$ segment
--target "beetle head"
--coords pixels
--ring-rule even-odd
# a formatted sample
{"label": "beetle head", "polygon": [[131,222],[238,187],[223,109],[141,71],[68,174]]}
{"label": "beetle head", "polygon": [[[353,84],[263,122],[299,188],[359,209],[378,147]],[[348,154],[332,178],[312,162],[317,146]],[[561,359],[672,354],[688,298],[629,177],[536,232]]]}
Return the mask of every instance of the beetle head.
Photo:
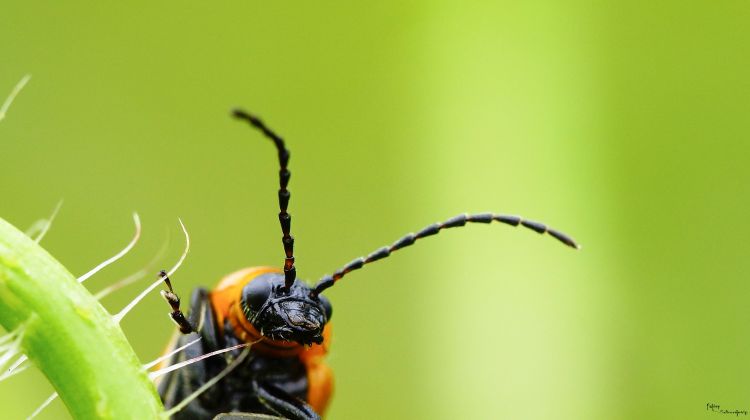
{"label": "beetle head", "polygon": [[268,273],[258,276],[243,287],[241,300],[242,308],[248,321],[264,336],[274,340],[293,341],[304,345],[319,344],[323,341],[322,333],[325,325],[329,320],[332,314],[332,308],[328,299],[323,296],[313,296],[310,287],[297,279],[288,290],[284,286],[284,275],[277,273]]}

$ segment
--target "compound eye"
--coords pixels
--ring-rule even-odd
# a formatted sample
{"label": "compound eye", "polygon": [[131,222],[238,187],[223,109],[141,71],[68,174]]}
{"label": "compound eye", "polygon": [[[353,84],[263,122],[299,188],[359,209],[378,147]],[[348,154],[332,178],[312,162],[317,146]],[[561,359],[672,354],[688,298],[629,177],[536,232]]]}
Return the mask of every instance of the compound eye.
{"label": "compound eye", "polygon": [[332,306],[330,302],[325,296],[319,295],[318,297],[320,301],[321,305],[321,306],[324,310],[326,317],[327,320],[330,320],[332,315]]}
{"label": "compound eye", "polygon": [[244,304],[253,314],[260,310],[271,294],[272,286],[268,280],[261,278],[256,278],[245,286],[243,287],[242,298]]}

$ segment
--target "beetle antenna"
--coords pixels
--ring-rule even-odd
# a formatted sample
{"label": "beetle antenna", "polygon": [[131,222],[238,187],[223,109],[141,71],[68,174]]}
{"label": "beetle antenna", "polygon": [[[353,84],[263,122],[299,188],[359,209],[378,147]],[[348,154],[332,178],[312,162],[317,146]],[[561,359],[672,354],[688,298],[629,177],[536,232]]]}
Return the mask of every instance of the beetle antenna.
{"label": "beetle antenna", "polygon": [[290,152],[285,146],[283,139],[266,126],[259,118],[244,111],[239,109],[235,109],[232,114],[236,118],[247,121],[250,125],[258,129],[268,138],[274,143],[277,149],[280,168],[279,173],[280,185],[278,193],[279,205],[280,211],[278,217],[280,222],[283,235],[282,239],[285,255],[284,269],[285,279],[285,289],[289,290],[296,278],[296,269],[294,263],[295,261],[293,253],[294,239],[290,234],[291,228],[291,216],[287,211],[288,205],[290,198],[290,192],[287,188],[290,177],[290,172],[287,167],[290,156]]}
{"label": "beetle antenna", "polygon": [[468,222],[490,224],[493,220],[513,226],[523,226],[536,232],[542,234],[546,233],[572,248],[580,249],[579,245],[569,236],[559,231],[552,229],[541,223],[524,219],[518,216],[512,216],[489,213],[473,214],[462,214],[449,219],[442,223],[435,223],[428,226],[416,233],[409,233],[389,246],[382,247],[365,257],[357,258],[338,270],[332,275],[326,275],[322,277],[314,288],[312,294],[316,296],[331,286],[348,273],[361,267],[366,264],[388,257],[392,252],[413,244],[418,239],[437,234],[442,229],[464,226]]}

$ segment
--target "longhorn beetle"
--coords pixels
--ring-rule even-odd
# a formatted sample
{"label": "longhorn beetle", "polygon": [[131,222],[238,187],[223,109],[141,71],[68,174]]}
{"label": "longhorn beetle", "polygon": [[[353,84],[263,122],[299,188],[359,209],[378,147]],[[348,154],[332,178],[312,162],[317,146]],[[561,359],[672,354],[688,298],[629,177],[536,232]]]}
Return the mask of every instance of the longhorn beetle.
{"label": "longhorn beetle", "polygon": [[324,275],[314,287],[297,279],[294,254],[294,239],[291,233],[291,216],[287,210],[290,194],[287,188],[290,177],[288,166],[290,154],[283,140],[257,117],[237,109],[232,115],[259,130],[276,145],[279,163],[279,218],[285,255],[283,270],[272,267],[255,267],[243,269],[224,277],[212,291],[200,287],[192,293],[189,321],[180,309],[180,298],[174,293],[170,280],[164,271],[158,273],[168,287],[162,294],[172,308],[171,316],[183,335],[176,335],[170,347],[174,349],[200,337],[201,341],[172,357],[171,364],[213,351],[244,343],[253,343],[242,360],[238,349],[228,358],[209,358],[168,374],[159,385],[159,392],[167,408],[172,407],[225,369],[233,358],[238,365],[225,377],[175,415],[175,419],[210,419],[216,416],[230,418],[229,412],[274,414],[297,420],[317,419],[324,413],[332,392],[332,370],[323,362],[330,342],[332,305],[322,293],[350,272],[388,256],[420,239],[439,233],[443,229],[461,227],[469,223],[489,224],[494,221],[513,226],[522,226],[541,234],[545,232],[571,248],[579,248],[572,238],[539,222],[525,220],[520,217],[489,213],[457,215],[441,223],[434,223],[415,233],[409,233],[392,244],[378,249],[367,256],[355,259],[330,275]]}

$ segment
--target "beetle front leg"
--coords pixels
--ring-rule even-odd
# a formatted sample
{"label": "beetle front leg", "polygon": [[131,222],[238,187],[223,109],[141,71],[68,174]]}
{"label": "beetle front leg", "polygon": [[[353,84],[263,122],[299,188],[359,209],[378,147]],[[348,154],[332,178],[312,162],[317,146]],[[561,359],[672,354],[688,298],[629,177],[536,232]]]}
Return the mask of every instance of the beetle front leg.
{"label": "beetle front leg", "polygon": [[279,388],[268,383],[262,383],[255,380],[252,382],[253,388],[261,403],[270,410],[282,416],[291,420],[319,420],[322,418],[307,403],[291,395]]}
{"label": "beetle front leg", "polygon": [[194,331],[194,329],[180,309],[180,299],[174,292],[169,278],[165,270],[160,270],[158,277],[163,279],[169,290],[167,291],[163,290],[160,292],[162,297],[168,302],[171,307],[172,311],[170,315],[172,319],[177,325],[181,333],[188,334]]}

